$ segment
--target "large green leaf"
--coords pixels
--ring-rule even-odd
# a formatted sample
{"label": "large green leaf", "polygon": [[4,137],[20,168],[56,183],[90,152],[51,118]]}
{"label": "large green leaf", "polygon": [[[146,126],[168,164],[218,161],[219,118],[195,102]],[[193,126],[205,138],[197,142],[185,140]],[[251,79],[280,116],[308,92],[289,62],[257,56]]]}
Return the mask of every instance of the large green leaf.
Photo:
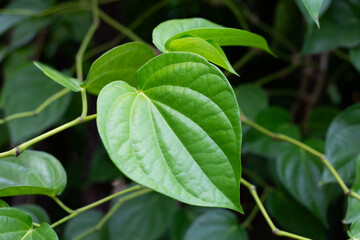
{"label": "large green leaf", "polygon": [[206,40],[200,38],[194,37],[186,37],[184,38],[176,39],[170,42],[168,50],[172,52],[175,51],[196,53],[202,56],[211,62],[222,67],[232,73],[238,75],[233,68],[230,63],[225,54],[219,45],[214,41],[210,39]]}
{"label": "large green leaf", "polygon": [[114,48],[110,50],[97,59],[92,65],[89,72],[87,79],[82,85],[89,92],[94,94],[98,94],[103,87],[109,83],[116,80],[120,80],[124,81],[128,83],[132,86],[136,86],[136,71],[146,62],[150,59],[155,56],[153,50],[147,45],[143,43],[137,42],[132,42]]}
{"label": "large green leaf", "polygon": [[28,150],[17,157],[12,157],[0,158],[0,197],[22,195],[33,194],[37,194],[53,196],[61,193],[65,187],[67,179],[66,178],[66,173],[59,161],[51,155],[44,152]]}
{"label": "large green leaf", "polygon": [[348,236],[352,239],[350,240],[358,240],[360,237],[360,218],[358,218],[351,224],[350,229],[348,232]]}
{"label": "large green leaf", "polygon": [[352,63],[355,68],[360,74],[360,46],[359,46],[355,48],[354,48],[349,51],[349,55],[351,63]]}
{"label": "large green leaf", "polygon": [[[6,81],[3,90],[3,96],[4,112],[6,116],[27,111],[33,111],[45,101],[45,100],[61,90],[61,86],[50,80],[39,71],[36,67],[29,63],[21,67],[14,72],[10,76]],[[52,125],[59,120],[66,109],[71,96],[68,94],[58,99],[57,99],[35,117],[21,118],[13,120],[7,123],[9,130],[12,143],[17,143],[32,136],[36,135]]]}
{"label": "large green leaf", "polygon": [[21,210],[14,208],[0,208],[0,239],[5,240],[13,240],[17,239],[26,240],[59,240],[54,230],[46,223],[43,223],[39,226],[41,227],[33,228],[32,220],[31,217]]}
{"label": "large green leaf", "polygon": [[81,83],[78,79],[72,78],[60,72],[45,64],[38,62],[34,62],[35,66],[39,68],[44,74],[56,82],[65,87],[75,92],[79,92],[81,89],[80,85]]}
{"label": "large green leaf", "polygon": [[[334,185],[327,185],[320,187],[318,185],[324,167],[318,158],[308,153],[304,150],[296,146],[290,144],[286,144],[277,152],[276,159],[276,167],[278,176],[282,184],[298,202],[305,206],[308,209],[327,227],[327,210],[330,204],[339,191]],[[304,143],[315,148],[316,149],[321,151],[324,147],[323,141],[318,139],[307,139]]]}
{"label": "large green leaf", "polygon": [[108,223],[109,240],[116,240],[120,239],[133,240],[142,239],[151,240],[158,239],[166,230],[170,223],[169,219],[172,219],[176,211],[176,205],[175,201],[165,196],[153,192],[136,198],[126,202],[115,211]]}
{"label": "large green leaf", "polygon": [[266,200],[266,208],[271,216],[278,222],[280,226],[286,230],[299,235],[313,239],[320,240],[326,240],[326,230],[323,224],[310,212],[305,208],[298,203],[288,195],[278,191],[270,193]]}
{"label": "large green leaf", "polygon": [[[342,223],[349,224],[353,222],[358,218],[360,217],[360,201],[357,199],[350,197],[349,197],[347,201],[348,201],[346,215]],[[359,155],[357,159],[356,176],[356,178],[353,185],[352,184],[351,190],[357,192],[359,195],[360,193],[360,152]]]}
{"label": "large green leaf", "polygon": [[39,224],[44,222],[49,223],[50,223],[50,219],[47,213],[43,208],[38,205],[32,204],[22,204],[20,205],[15,205],[14,207],[18,209],[20,209],[30,215],[32,219],[32,221]]}
{"label": "large green leaf", "polygon": [[[332,122],[327,132],[326,139],[326,156],[330,162],[338,172],[341,178],[348,183],[352,183],[355,177],[356,159],[360,152],[359,145],[360,147],[360,104],[355,104],[337,115]],[[325,169],[321,180],[325,183],[330,182],[337,182],[329,170]]]}
{"label": "large green leaf", "polygon": [[[97,210],[90,210],[81,214],[67,223],[64,230],[63,237],[64,240],[72,240],[74,239],[86,231],[94,227],[100,222],[103,217],[103,213]],[[100,230],[93,233],[82,239],[85,240],[107,240],[108,238],[106,229],[107,225],[104,225]]]}
{"label": "large green leaf", "polygon": [[98,112],[97,124],[101,138],[112,160],[121,171],[130,178],[139,183],[178,200],[195,205],[231,208],[242,213],[239,190],[241,169],[240,158],[241,131],[240,118],[235,95],[229,83],[220,70],[198,55],[190,53],[165,53],[149,61],[137,72],[138,90],[123,82],[114,82],[106,86],[99,95],[97,108]]}
{"label": "large green leaf", "polygon": [[247,240],[249,239],[245,230],[238,224],[236,215],[228,210],[220,209],[213,209],[215,210],[208,211],[199,217],[195,220],[187,231],[185,235],[184,240],[219,240],[217,239],[226,240],[231,240],[235,239],[242,240]]}

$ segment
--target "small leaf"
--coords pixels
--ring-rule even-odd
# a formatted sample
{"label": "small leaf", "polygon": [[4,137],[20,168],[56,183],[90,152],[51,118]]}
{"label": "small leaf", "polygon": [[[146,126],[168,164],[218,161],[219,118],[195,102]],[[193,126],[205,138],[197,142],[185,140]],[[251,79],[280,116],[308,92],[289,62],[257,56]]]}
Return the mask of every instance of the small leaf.
{"label": "small leaf", "polygon": [[217,239],[226,240],[231,240],[236,239],[243,240],[247,240],[249,239],[245,229],[238,224],[236,215],[228,210],[220,209],[214,209],[207,212],[199,217],[195,220],[187,231],[185,235],[184,240],[219,240]]}
{"label": "small leaf", "polygon": [[126,82],[132,86],[136,86],[136,71],[146,62],[150,59],[155,56],[153,50],[147,45],[143,43],[137,42],[132,42],[114,48],[110,50],[97,59],[92,65],[89,72],[87,79],[82,85],[89,92],[97,95],[104,86],[113,81],[117,80],[121,80]]}
{"label": "small leaf", "polygon": [[17,157],[12,157],[0,158],[0,197],[35,194],[47,195],[52,196],[60,194],[66,186],[66,173],[59,161],[51,155],[44,152],[28,150]]}
{"label": "small leaf", "polygon": [[354,48],[349,51],[349,54],[350,60],[356,70],[360,73],[360,46],[359,46],[355,48]]}
{"label": "small leaf", "polygon": [[[348,197],[347,202],[348,200],[346,215],[344,221],[343,219],[343,223],[348,224],[352,223],[353,222],[358,218],[360,217],[360,202],[358,199],[350,197]],[[359,194],[360,194],[360,153],[359,156],[357,158],[356,177],[354,182],[351,188],[351,190]]]}
{"label": "small leaf", "polygon": [[[74,239],[86,231],[94,227],[100,222],[104,215],[103,213],[97,210],[90,210],[81,214],[67,223],[64,230],[63,237],[64,240],[72,240]],[[93,233],[82,239],[85,240],[104,240],[108,239],[107,237],[107,233],[106,231],[107,225],[104,225],[100,230]]]}
{"label": "small leaf", "polygon": [[348,232],[348,236],[352,239],[350,240],[358,240],[360,237],[360,218],[358,218],[351,224],[350,229]]}
{"label": "small leaf", "polygon": [[19,209],[31,216],[33,222],[37,223],[39,224],[44,222],[49,223],[50,223],[50,219],[47,213],[43,208],[38,205],[32,204],[23,204],[19,205],[16,205],[13,207]]}
{"label": "small leaf", "polygon": [[241,134],[240,117],[235,95],[229,83],[220,70],[198,55],[191,53],[167,53],[154,58],[148,62],[137,72],[138,90],[123,82],[114,82],[106,86],[99,95],[97,108],[98,112],[97,124],[101,138],[112,160],[119,169],[132,180],[178,200],[194,205],[231,208],[242,213],[239,193],[241,168],[240,161],[240,152]]}
{"label": "small leaf", "polygon": [[12,239],[31,240],[59,240],[55,232],[47,223],[43,223],[37,228],[33,228],[32,220],[31,217],[21,210],[14,208],[0,208],[0,239],[8,240]]}
{"label": "small leaf", "polygon": [[[359,154],[360,138],[360,104],[356,104],[341,112],[335,117],[327,131],[326,140],[326,150],[325,150],[327,158],[337,171],[342,179],[347,183],[351,183],[354,181],[356,165],[356,159]],[[322,183],[337,182],[329,170],[325,169],[323,173],[322,179]]]}
{"label": "small leaf", "polygon": [[320,28],[319,19],[319,15],[321,7],[323,3],[323,0],[302,0],[303,3],[308,12],[318,27]]}
{"label": "small leaf", "polygon": [[80,85],[81,83],[80,81],[74,78],[69,77],[62,73],[45,64],[38,62],[34,62],[35,66],[39,68],[44,74],[56,82],[65,87],[75,92],[79,92],[81,89]]}
{"label": "small leaf", "polygon": [[108,223],[109,240],[127,239],[125,240],[136,240],[140,239],[153,240],[157,239],[164,234],[170,223],[169,219],[172,219],[176,211],[176,205],[174,200],[160,194],[152,192],[133,199],[122,204],[111,217]]}
{"label": "small leaf", "polygon": [[238,76],[238,75],[233,68],[230,63],[225,54],[219,45],[215,41],[211,40],[204,40],[200,38],[194,37],[186,37],[184,38],[176,39],[169,44],[169,51],[174,52],[172,51],[190,52],[198,54],[206,59],[211,62],[217,65],[222,67],[232,73]]}
{"label": "small leaf", "polygon": [[5,201],[0,199],[0,208],[5,207],[9,207],[9,206]]}

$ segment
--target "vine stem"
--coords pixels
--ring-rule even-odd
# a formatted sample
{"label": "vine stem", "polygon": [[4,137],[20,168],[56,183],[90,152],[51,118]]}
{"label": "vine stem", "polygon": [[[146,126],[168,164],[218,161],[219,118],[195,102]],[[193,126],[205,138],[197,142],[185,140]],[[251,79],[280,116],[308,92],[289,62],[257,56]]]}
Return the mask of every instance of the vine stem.
{"label": "vine stem", "polygon": [[148,189],[144,189],[128,195],[118,200],[116,203],[99,222],[95,227],[89,229],[81,234],[75,238],[73,239],[76,240],[80,240],[95,232],[99,231],[110,218],[123,203],[127,201],[147,193],[152,191],[154,190]]}
{"label": "vine stem", "polygon": [[79,117],[71,121],[56,128],[38,136],[8,151],[0,153],[0,158],[20,155],[24,150],[38,142],[39,142],[47,138],[67,129],[76,125],[87,122],[96,118],[97,114],[93,114],[85,117]]}
{"label": "vine stem", "polygon": [[16,119],[27,117],[36,116],[52,103],[56,100],[68,93],[70,92],[70,90],[66,88],[65,88],[60,91],[56,93],[48,98],[40,105],[33,111],[29,111],[13,114],[6,117],[2,119],[0,119],[0,125],[10,121]]}
{"label": "vine stem", "polygon": [[345,195],[348,196],[355,198],[359,200],[360,200],[360,195],[353,191],[348,188],[336,170],[332,165],[324,154],[299,141],[286,135],[282,134],[273,133],[273,132],[263,127],[247,118],[244,114],[241,117],[241,122],[272,138],[273,139],[279,141],[285,141],[297,146],[302,149],[315,156],[319,158],[323,164],[327,167],[334,177],[342,189]]}
{"label": "vine stem", "polygon": [[245,186],[250,192],[250,193],[254,199],[259,209],[263,215],[266,221],[271,229],[272,233],[275,235],[283,237],[288,237],[293,239],[304,240],[311,240],[308,238],[304,237],[291,233],[284,231],[278,229],[272,221],[267,212],[262,202],[257,193],[255,185],[252,184],[245,180],[246,179],[241,178],[241,184]]}
{"label": "vine stem", "polygon": [[60,199],[55,196],[50,196],[63,210],[70,214],[74,212],[75,211],[71,209],[64,204]]}
{"label": "vine stem", "polygon": [[[147,193],[150,190],[146,189],[140,190],[144,187],[137,185],[136,186],[129,188],[119,192],[115,193],[97,201],[93,203],[80,208],[76,210],[67,216],[52,224],[51,227],[54,228],[59,225],[73,218],[81,213],[93,208],[106,202],[112,199],[130,192],[141,190],[139,192],[141,192],[143,194]],[[142,194],[139,194],[135,196],[138,196]],[[146,190],[148,191],[143,191]]]}
{"label": "vine stem", "polygon": [[84,53],[91,39],[98,27],[100,22],[99,17],[99,9],[97,4],[97,0],[92,0],[91,2],[93,17],[93,21],[84,38],[76,55],[76,60],[77,78],[81,81],[83,81],[83,68],[82,64],[83,58]]}
{"label": "vine stem", "polygon": [[282,78],[289,74],[298,68],[299,65],[297,64],[290,64],[290,65],[274,73],[272,73],[268,75],[263,77],[256,81],[256,84],[261,86],[268,83],[278,79],[281,78]]}

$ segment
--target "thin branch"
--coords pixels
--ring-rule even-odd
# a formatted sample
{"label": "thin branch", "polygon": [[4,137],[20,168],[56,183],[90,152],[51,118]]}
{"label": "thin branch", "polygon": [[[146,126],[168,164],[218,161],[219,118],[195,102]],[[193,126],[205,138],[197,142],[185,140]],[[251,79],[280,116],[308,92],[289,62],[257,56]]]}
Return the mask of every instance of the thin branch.
{"label": "thin branch", "polygon": [[263,77],[256,81],[256,84],[261,86],[268,83],[273,81],[284,77],[291,73],[298,68],[299,65],[291,64],[290,65],[276,72],[275,72]]}
{"label": "thin branch", "polygon": [[70,214],[74,212],[75,211],[71,209],[64,204],[60,199],[55,196],[51,196],[52,199],[65,211]]}
{"label": "thin branch", "polygon": [[275,235],[283,237],[287,237],[300,240],[311,240],[308,238],[304,237],[294,234],[284,231],[278,229],[272,221],[267,212],[264,206],[257,193],[255,185],[253,185],[245,180],[246,179],[241,178],[241,184],[245,186],[250,192],[250,193],[254,199],[259,209],[263,215],[266,221],[271,229],[272,233]]}

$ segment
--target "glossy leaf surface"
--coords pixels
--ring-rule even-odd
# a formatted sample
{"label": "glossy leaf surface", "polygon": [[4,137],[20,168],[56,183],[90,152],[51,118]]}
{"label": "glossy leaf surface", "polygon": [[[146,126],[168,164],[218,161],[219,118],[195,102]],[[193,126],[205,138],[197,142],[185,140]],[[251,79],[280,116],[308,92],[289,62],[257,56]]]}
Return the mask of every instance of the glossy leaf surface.
{"label": "glossy leaf surface", "polygon": [[103,142],[113,162],[123,173],[136,182],[183,202],[195,205],[231,208],[241,212],[239,189],[241,169],[240,158],[241,129],[239,112],[234,92],[223,74],[214,66],[198,55],[190,53],[167,53],[152,59],[137,72],[138,90],[123,82],[113,82],[104,88],[98,98],[98,129]]}
{"label": "glossy leaf surface", "polygon": [[236,215],[228,210],[220,209],[215,209],[206,212],[195,220],[192,224],[187,231],[185,235],[184,240],[216,240],[220,239],[225,240],[232,240],[234,239],[245,240],[249,239],[245,230],[238,224]]}
{"label": "glossy leaf surface", "polygon": [[[359,200],[354,198],[348,197],[347,202],[347,208],[346,215],[342,223],[349,224],[353,222],[358,218],[360,217],[360,202]],[[352,186],[351,185],[351,190],[356,192],[356,193],[360,194],[360,152],[359,155],[357,158],[356,177],[354,182]]]}
{"label": "glossy leaf surface", "polygon": [[[64,230],[63,240],[72,240],[74,239],[86,231],[96,226],[100,221],[103,217],[104,214],[102,212],[95,210],[90,210],[81,214],[67,223]],[[100,230],[88,235],[87,237],[83,238],[83,240],[107,240],[107,233],[106,229],[107,225],[104,225]]]}
{"label": "glossy leaf surface", "polygon": [[[344,181],[348,183],[352,183],[355,177],[356,161],[358,154],[359,156],[360,136],[360,104],[355,104],[338,114],[332,122],[327,132],[326,139],[326,156]],[[323,183],[336,181],[329,170],[325,169],[322,178]]]}
{"label": "glossy leaf surface", "polygon": [[33,226],[31,217],[24,212],[18,209],[14,208],[0,208],[0,239],[5,240],[12,240],[16,239],[27,240],[58,240],[57,236],[53,229],[46,223],[42,223],[39,228],[33,228]]}
{"label": "glossy leaf surface", "polygon": [[[5,116],[28,111],[33,111],[42,104],[45,100],[61,90],[61,86],[54,82],[49,80],[45,75],[32,64],[29,63],[14,70],[8,78],[7,78],[3,87],[3,100]],[[53,102],[35,117],[31,117],[15,119],[7,123],[9,130],[12,143],[18,143],[35,135],[40,133],[60,119],[67,108],[71,95],[67,94]],[[16,93],[16,97],[14,97],[14,93]]]}
{"label": "glossy leaf surface", "polygon": [[158,239],[166,230],[170,223],[169,219],[172,219],[176,211],[176,204],[174,200],[160,194],[152,192],[130,200],[126,202],[113,214],[108,223],[109,240],[116,240],[120,239],[133,240],[141,239],[152,240]]}
{"label": "glossy leaf surface", "polygon": [[50,223],[50,219],[47,213],[41,206],[33,204],[23,204],[19,205],[15,205],[14,207],[23,211],[29,215],[31,216],[33,222],[34,222],[39,224],[44,222],[49,223]]}
{"label": "glossy leaf surface", "polygon": [[146,62],[156,55],[150,47],[143,43],[136,42],[132,42],[114,48],[105,53],[94,62],[91,67],[86,81],[83,83],[82,87],[86,88],[87,91],[94,94],[99,94],[100,90],[106,85],[111,82],[117,80],[121,80],[126,82],[132,86],[136,86],[136,71]]}
{"label": "glossy leaf surface", "polygon": [[51,155],[44,152],[28,150],[17,157],[12,157],[0,158],[0,197],[34,194],[37,194],[53,196],[61,193],[65,187],[66,183],[66,173],[59,161]]}
{"label": "glossy leaf surface", "polygon": [[78,80],[74,78],[72,78],[60,72],[45,64],[38,62],[34,62],[35,66],[39,68],[44,74],[56,82],[72,91],[77,92],[81,90],[80,84],[82,83]]}

